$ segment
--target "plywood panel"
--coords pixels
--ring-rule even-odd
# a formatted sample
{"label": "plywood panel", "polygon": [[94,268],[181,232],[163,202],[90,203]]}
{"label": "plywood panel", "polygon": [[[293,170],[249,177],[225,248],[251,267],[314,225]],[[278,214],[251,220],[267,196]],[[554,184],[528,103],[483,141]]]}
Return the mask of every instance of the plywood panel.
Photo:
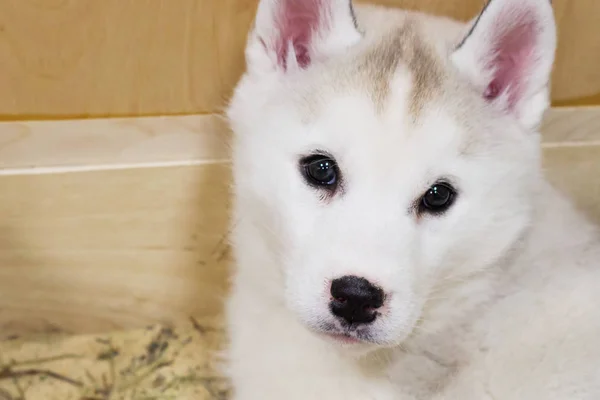
{"label": "plywood panel", "polygon": [[222,298],[225,292],[228,263],[227,241],[229,168],[225,163],[200,166],[151,168],[71,173],[2,176],[0,182],[0,332],[34,332],[60,329],[69,332],[92,332],[142,326],[157,321],[170,321],[193,315],[213,315],[219,312]]}
{"label": "plywood panel", "polygon": [[[0,160],[6,160],[0,170],[0,330],[3,334],[55,330],[81,333],[140,327],[157,322],[169,322],[192,315],[211,316],[219,314],[226,291],[230,259],[228,246],[230,166],[228,160],[227,130],[217,117],[190,116],[186,117],[0,123],[0,138],[12,132],[26,132],[9,143],[0,144]],[[600,114],[600,107],[551,110],[544,122],[545,165],[551,180],[573,197],[582,208],[600,222]],[[88,132],[95,146],[88,146],[81,133]]]}
{"label": "plywood panel", "polygon": [[545,113],[541,128],[543,145],[547,147],[586,146],[594,144],[596,145],[600,144],[600,107],[590,107],[552,108]]}
{"label": "plywood panel", "polygon": [[68,170],[99,167],[112,168],[135,165],[205,163],[228,159],[229,155],[229,131],[225,122],[221,117],[213,115],[197,115],[193,116],[95,119],[54,121],[32,121],[0,122],[0,174],[24,173],[31,169],[35,169],[34,173],[39,173],[41,169],[48,168]]}
{"label": "plywood panel", "polygon": [[[258,0],[0,0],[0,118],[86,116],[148,115],[211,112],[220,110],[243,69],[243,48],[247,32],[253,17]],[[554,5],[560,30],[560,43],[553,87],[553,98],[557,104],[600,103],[600,26],[595,22],[600,11],[600,2],[593,0],[555,0]],[[422,10],[465,20],[476,14],[484,0],[362,0],[383,4]]]}
{"label": "plywood panel", "polygon": [[232,23],[235,17],[227,15],[222,1],[197,0],[0,0],[0,115],[102,115],[162,113],[167,114],[211,110],[220,102],[225,91],[220,59],[224,48],[229,47],[220,37],[221,23]]}
{"label": "plywood panel", "polygon": [[600,105],[600,25],[597,18],[600,14],[600,3],[596,0],[554,0],[553,3],[558,26],[559,35],[558,40],[557,58],[552,83],[554,105]]}

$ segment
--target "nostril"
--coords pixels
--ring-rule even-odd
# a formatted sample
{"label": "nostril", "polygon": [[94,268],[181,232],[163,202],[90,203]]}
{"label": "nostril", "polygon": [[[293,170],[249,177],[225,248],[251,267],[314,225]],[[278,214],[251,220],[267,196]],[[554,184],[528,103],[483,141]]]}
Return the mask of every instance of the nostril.
{"label": "nostril", "polygon": [[384,295],[382,291],[381,291],[371,297],[371,302],[365,306],[366,308],[375,309],[381,308],[383,305],[384,299]]}
{"label": "nostril", "polygon": [[335,315],[344,319],[350,323],[369,323],[375,320],[377,316],[376,310],[382,306],[384,302],[384,292],[364,278],[353,276],[344,276],[333,281],[330,289],[332,299],[330,305],[331,312]]}

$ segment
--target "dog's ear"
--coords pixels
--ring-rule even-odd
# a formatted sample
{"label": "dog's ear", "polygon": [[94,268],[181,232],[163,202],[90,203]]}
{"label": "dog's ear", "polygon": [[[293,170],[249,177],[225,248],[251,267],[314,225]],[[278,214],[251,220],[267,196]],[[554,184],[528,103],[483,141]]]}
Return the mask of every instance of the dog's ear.
{"label": "dog's ear", "polygon": [[254,28],[250,35],[246,51],[248,71],[268,72],[279,71],[285,72],[295,69],[306,69],[314,62],[340,53],[360,40],[361,36],[357,28],[353,10],[351,0],[261,0],[258,7]]}
{"label": "dog's ear", "polygon": [[452,55],[452,59],[462,75],[466,77],[477,91],[488,101],[496,104],[507,112],[513,113],[526,128],[533,129],[538,126],[549,103],[549,83],[555,56],[556,40],[556,29],[551,0],[488,0],[486,7],[472,23],[469,31]]}

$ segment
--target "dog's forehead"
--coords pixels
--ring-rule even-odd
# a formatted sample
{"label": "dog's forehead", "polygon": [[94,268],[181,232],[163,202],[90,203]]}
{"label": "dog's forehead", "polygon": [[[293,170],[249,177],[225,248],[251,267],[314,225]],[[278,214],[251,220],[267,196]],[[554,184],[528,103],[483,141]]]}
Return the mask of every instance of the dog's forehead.
{"label": "dog's forehead", "polygon": [[397,112],[406,112],[413,121],[418,121],[424,108],[442,94],[447,76],[443,59],[424,35],[417,21],[408,19],[384,32],[378,32],[370,37],[367,33],[365,42],[356,53],[330,64],[326,64],[316,74],[315,84],[305,86],[302,91],[306,106],[307,118],[318,117],[319,112],[324,109],[323,103],[348,94],[365,96],[379,113],[383,113],[390,107],[398,107],[393,98],[395,93],[401,93],[404,100],[404,110],[393,110]]}
{"label": "dog's forehead", "polygon": [[[432,100],[436,93],[441,93],[444,77],[444,71],[441,58],[434,51],[432,46],[425,40],[415,21],[409,19],[401,26],[378,38],[362,53],[357,56],[354,62],[347,67],[360,80],[362,89],[366,91],[378,109],[383,110],[389,102],[391,92],[395,89],[393,85],[394,79],[398,74],[409,74],[409,79],[402,82],[408,82],[411,88],[396,88],[409,91],[407,111],[416,121],[427,102]],[[347,84],[352,84],[354,80],[349,80]]]}
{"label": "dog's forehead", "polygon": [[416,18],[407,17],[392,27],[366,37],[363,45],[354,53],[316,69],[308,85],[300,82],[303,106],[297,108],[307,123],[315,122],[327,131],[329,140],[350,142],[362,148],[380,152],[388,148],[411,148],[424,142],[447,143],[461,155],[477,149],[481,140],[475,127],[481,125],[478,117],[481,106],[456,80],[449,57],[453,41],[451,37],[440,40],[440,31],[433,34]]}

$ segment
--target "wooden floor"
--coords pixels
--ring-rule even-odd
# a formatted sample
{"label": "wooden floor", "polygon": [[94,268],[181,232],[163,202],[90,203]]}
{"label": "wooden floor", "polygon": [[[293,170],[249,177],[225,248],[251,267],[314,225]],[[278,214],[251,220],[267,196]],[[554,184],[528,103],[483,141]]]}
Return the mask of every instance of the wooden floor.
{"label": "wooden floor", "polygon": [[[179,117],[20,122],[0,122],[0,330],[3,334],[61,330],[73,333],[101,332],[109,330],[138,328],[156,322],[166,323],[193,315],[208,317],[219,314],[226,291],[230,258],[227,245],[230,173],[228,150],[229,132],[216,115]],[[600,223],[600,108],[554,109],[548,114],[544,128],[545,166],[552,181],[575,198],[578,204]]]}

